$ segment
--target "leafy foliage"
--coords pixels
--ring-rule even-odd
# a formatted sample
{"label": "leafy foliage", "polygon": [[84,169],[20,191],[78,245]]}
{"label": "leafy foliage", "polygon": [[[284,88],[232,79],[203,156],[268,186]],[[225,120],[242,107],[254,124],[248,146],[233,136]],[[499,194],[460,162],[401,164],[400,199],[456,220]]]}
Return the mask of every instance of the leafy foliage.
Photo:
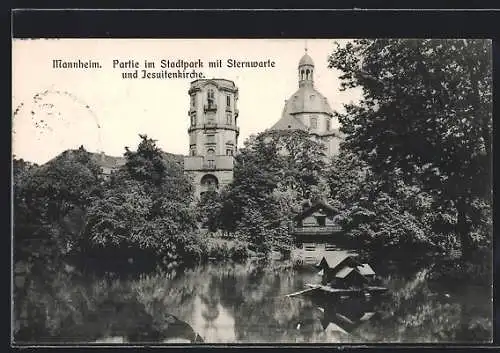
{"label": "leafy foliage", "polygon": [[245,146],[235,158],[234,179],[222,201],[221,212],[224,219],[230,219],[233,223],[224,225],[226,230],[237,230],[242,233],[246,239],[255,245],[257,251],[267,251],[274,247],[290,247],[291,240],[288,233],[289,224],[293,216],[297,211],[303,198],[309,197],[313,194],[319,196],[320,191],[326,193],[325,185],[322,181],[322,174],[325,166],[323,145],[311,139],[307,132],[296,130],[291,131],[266,131],[250,138],[245,142]]}
{"label": "leafy foliage", "polygon": [[428,195],[421,193],[419,189],[409,187],[400,180],[392,184],[389,190],[385,180],[381,180],[370,168],[353,154],[343,150],[339,155],[333,158],[329,171],[329,183],[333,199],[332,203],[340,212],[339,216],[345,232],[354,240],[354,244],[360,247],[370,247],[374,250],[382,250],[382,248],[398,246],[401,251],[403,246],[414,247],[418,244],[428,247],[434,246],[434,239],[426,232],[427,228],[421,216],[429,211],[430,204]]}
{"label": "leafy foliage", "polygon": [[34,166],[21,161],[14,161],[14,206],[15,232],[16,242],[24,239],[39,238],[57,241],[55,252],[66,253],[77,246],[81,228],[77,225],[82,222],[83,214],[92,197],[100,192],[101,183],[99,166],[91,159],[89,153],[82,148],[74,151],[67,151],[53,160],[41,166]]}
{"label": "leafy foliage", "polygon": [[346,105],[346,113],[338,115],[343,129],[347,135],[344,147],[359,155],[377,175],[386,180],[401,178],[407,185],[415,185],[422,190],[431,194],[435,207],[441,204],[451,205],[456,214],[455,231],[459,236],[465,256],[476,246],[471,237],[471,229],[478,225],[474,204],[481,200],[490,204],[491,196],[491,149],[492,109],[491,42],[484,40],[385,40],[355,40],[342,47],[338,46],[329,59],[330,67],[340,70],[343,89],[362,87],[363,97],[359,103]]}
{"label": "leafy foliage", "polygon": [[182,168],[174,161],[166,160],[153,140],[142,134],[141,139],[136,152],[125,150],[126,164],[113,177],[108,184],[102,196],[96,197],[89,208],[85,232],[91,246],[104,248],[113,247],[118,249],[131,248],[144,251],[165,258],[169,261],[181,258],[185,255],[199,257],[201,249],[194,249],[195,240],[192,234],[196,229],[195,215],[191,206],[192,196],[192,186],[189,179],[184,174]]}
{"label": "leafy foliage", "polygon": [[221,217],[222,215],[223,199],[219,193],[215,191],[211,190],[204,193],[201,197],[197,205],[198,215],[198,221],[211,232],[215,232],[218,228],[219,229],[222,221]]}

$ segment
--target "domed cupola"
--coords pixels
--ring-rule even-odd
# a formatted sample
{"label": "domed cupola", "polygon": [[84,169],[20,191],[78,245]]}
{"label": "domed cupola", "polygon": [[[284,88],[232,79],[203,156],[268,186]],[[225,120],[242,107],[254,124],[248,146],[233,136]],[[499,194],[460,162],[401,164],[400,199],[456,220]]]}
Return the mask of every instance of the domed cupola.
{"label": "domed cupola", "polygon": [[299,62],[298,68],[299,82],[299,87],[306,86],[304,85],[313,86],[314,80],[313,82],[314,63],[312,59],[307,53],[307,49],[305,49],[305,53],[302,57]]}
{"label": "domed cupola", "polygon": [[271,129],[276,130],[283,130],[298,129],[307,131],[322,136],[330,134],[331,124],[331,120],[333,116],[333,112],[328,102],[327,98],[315,89],[313,80],[314,68],[314,63],[306,49],[305,53],[300,60],[298,66],[299,82],[299,86],[296,92],[291,95],[289,99],[285,101],[281,119],[273,125]]}
{"label": "domed cupola", "polygon": [[298,78],[299,88],[285,102],[281,117],[270,129],[275,131],[298,130],[306,131],[310,135],[317,141],[321,141],[325,146],[325,156],[328,158],[339,151],[340,142],[343,137],[338,130],[332,127],[332,122],[334,122],[334,114],[326,97],[321,94],[314,86],[314,72],[315,66],[313,61],[306,48],[304,54],[301,58],[298,64]]}

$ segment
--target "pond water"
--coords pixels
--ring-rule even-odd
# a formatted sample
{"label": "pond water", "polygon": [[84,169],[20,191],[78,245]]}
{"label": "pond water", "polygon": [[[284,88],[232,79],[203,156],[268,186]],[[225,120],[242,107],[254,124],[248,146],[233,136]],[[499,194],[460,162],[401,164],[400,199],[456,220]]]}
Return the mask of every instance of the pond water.
{"label": "pond water", "polygon": [[318,269],[297,269],[285,261],[267,263],[251,260],[243,264],[208,264],[174,274],[160,271],[148,275],[125,276],[110,275],[104,276],[78,274],[74,271],[61,270],[44,279],[37,277],[17,285],[15,335],[17,343],[134,342],[271,343],[342,343],[413,342],[459,342],[478,343],[492,341],[492,289],[463,283],[450,285],[428,280],[432,267],[409,267],[403,271],[394,267],[372,264],[376,272],[381,275],[383,283],[389,290],[386,296],[376,299],[345,299],[325,304],[304,296],[290,298],[285,295],[305,288],[306,283],[319,283]]}

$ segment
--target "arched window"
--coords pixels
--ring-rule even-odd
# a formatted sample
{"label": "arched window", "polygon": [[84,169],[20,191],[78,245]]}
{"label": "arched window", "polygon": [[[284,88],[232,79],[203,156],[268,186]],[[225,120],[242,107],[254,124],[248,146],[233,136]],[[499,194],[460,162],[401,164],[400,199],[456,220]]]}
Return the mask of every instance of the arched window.
{"label": "arched window", "polygon": [[326,129],[328,132],[331,128],[331,122],[329,118],[326,122]]}
{"label": "arched window", "polygon": [[191,126],[195,126],[197,122],[196,119],[197,121],[196,117],[196,114],[193,114],[191,117]]}
{"label": "arched window", "polygon": [[212,157],[215,155],[215,150],[211,148],[207,150],[207,156]]}
{"label": "arched window", "polygon": [[301,70],[301,80],[304,80],[304,70]]}
{"label": "arched window", "polygon": [[308,68],[306,71],[306,79],[309,80],[310,78],[310,71]]}
{"label": "arched window", "polygon": [[226,124],[231,125],[232,123],[232,115],[231,113],[227,113],[226,116]]}

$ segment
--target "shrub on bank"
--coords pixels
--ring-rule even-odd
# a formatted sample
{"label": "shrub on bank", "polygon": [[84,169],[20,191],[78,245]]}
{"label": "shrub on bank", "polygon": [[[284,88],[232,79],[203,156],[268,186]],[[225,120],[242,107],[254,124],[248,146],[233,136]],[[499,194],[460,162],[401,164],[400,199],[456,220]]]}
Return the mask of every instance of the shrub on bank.
{"label": "shrub on bank", "polygon": [[208,258],[223,259],[229,259],[237,261],[242,260],[248,258],[250,254],[248,246],[248,243],[243,241],[234,239],[232,240],[210,237],[206,237],[205,241],[206,247],[206,255]]}

